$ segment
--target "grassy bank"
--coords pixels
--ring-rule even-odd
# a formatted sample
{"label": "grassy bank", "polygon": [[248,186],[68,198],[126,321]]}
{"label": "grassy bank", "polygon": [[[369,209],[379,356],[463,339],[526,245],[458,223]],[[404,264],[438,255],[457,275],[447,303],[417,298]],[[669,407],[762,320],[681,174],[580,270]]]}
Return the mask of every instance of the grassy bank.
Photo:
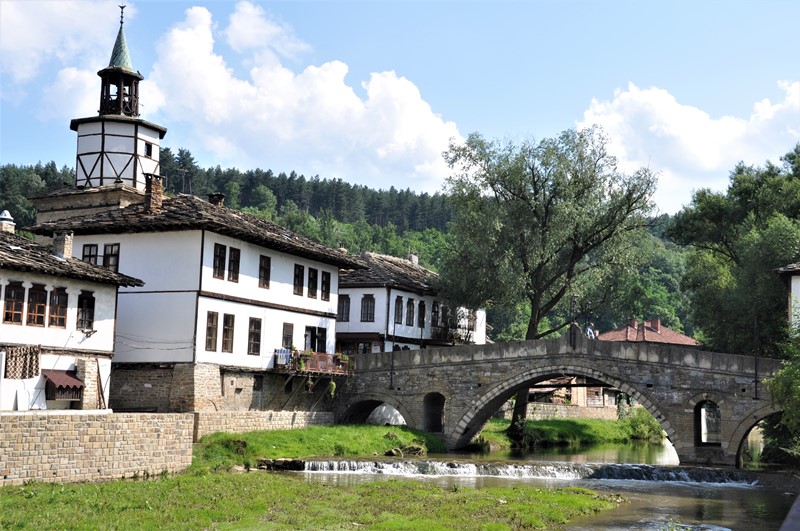
{"label": "grassy bank", "polygon": [[[645,410],[637,407],[628,419],[616,421],[612,420],[584,419],[555,419],[536,421],[527,420],[525,430],[525,443],[527,447],[576,446],[604,443],[625,443],[635,441],[658,442],[663,440],[662,430],[657,421]],[[482,440],[481,445],[497,449],[512,448],[512,443],[505,433],[510,424],[509,420],[491,419],[484,428],[480,436]]]}
{"label": "grassy bank", "polygon": [[561,526],[573,518],[612,508],[623,501],[615,495],[602,495],[579,488],[551,489],[529,487],[469,489],[465,488],[444,489],[419,482],[386,480],[354,486],[335,486],[309,482],[295,475],[260,472],[239,473],[227,471],[235,465],[254,464],[260,458],[331,456],[370,457],[394,448],[423,448],[428,451],[442,451],[439,440],[403,427],[337,426],[298,430],[212,435],[195,446],[194,462],[189,472],[173,477],[165,475],[146,481],[124,480],[93,484],[32,483],[0,489],[0,528],[39,529],[45,528],[96,529],[204,529],[213,528],[334,529],[363,527],[371,529],[547,529]]}

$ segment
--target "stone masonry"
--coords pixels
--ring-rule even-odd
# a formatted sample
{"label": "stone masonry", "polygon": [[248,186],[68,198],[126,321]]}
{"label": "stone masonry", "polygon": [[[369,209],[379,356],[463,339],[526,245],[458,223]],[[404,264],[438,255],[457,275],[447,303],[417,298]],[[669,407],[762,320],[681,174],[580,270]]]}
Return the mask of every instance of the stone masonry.
{"label": "stone masonry", "polygon": [[[750,356],[716,353],[664,345],[590,340],[581,336],[572,348],[569,338],[382,353],[357,358],[355,377],[336,403],[336,421],[346,422],[362,418],[378,404],[385,403],[399,410],[410,427],[440,432],[451,449],[464,446],[476,435],[485,423],[508,399],[527,386],[558,376],[569,375],[594,378],[627,393],[656,417],[673,444],[682,463],[735,465],[742,440],[756,423],[779,410],[761,381],[780,369],[780,360],[760,359],[756,374],[756,361]],[[705,401],[716,402],[721,414],[721,443],[717,445],[698,444],[695,425],[699,405]]]}

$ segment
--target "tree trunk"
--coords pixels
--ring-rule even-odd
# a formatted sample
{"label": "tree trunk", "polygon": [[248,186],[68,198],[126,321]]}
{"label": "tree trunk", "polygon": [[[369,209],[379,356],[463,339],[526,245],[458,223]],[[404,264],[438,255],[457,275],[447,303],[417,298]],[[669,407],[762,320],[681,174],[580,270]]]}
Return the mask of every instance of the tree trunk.
{"label": "tree trunk", "polygon": [[[524,429],[527,418],[527,411],[529,388],[525,387],[517,392],[512,418],[511,424],[507,432],[510,439],[514,442],[519,443],[523,443],[524,435]],[[536,317],[536,310],[532,308],[531,316],[526,333],[526,340],[538,339],[538,331],[539,321]]]}

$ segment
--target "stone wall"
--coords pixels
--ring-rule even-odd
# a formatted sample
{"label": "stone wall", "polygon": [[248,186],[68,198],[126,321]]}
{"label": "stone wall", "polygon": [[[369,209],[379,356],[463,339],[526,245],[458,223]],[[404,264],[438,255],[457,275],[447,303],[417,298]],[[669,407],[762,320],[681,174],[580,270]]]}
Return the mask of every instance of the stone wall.
{"label": "stone wall", "polygon": [[618,416],[617,410],[617,406],[591,407],[558,404],[538,403],[529,403],[528,408],[528,419],[533,420],[560,419],[588,419],[617,420]]}
{"label": "stone wall", "polygon": [[203,436],[214,432],[243,433],[253,431],[291,429],[295,429],[313,425],[332,425],[334,420],[332,412],[284,411],[221,411],[217,412],[201,412],[195,413],[195,442]]}
{"label": "stone wall", "polygon": [[157,475],[164,471],[175,472],[185,469],[192,463],[193,414],[158,414],[60,411],[54,412],[0,413],[0,486],[21,484],[28,480],[51,482],[73,482],[117,479],[135,476]]}
{"label": "stone wall", "polygon": [[115,410],[131,410],[161,412],[169,411],[171,385],[173,380],[173,366],[169,365],[161,367],[154,365],[112,364],[109,407]]}

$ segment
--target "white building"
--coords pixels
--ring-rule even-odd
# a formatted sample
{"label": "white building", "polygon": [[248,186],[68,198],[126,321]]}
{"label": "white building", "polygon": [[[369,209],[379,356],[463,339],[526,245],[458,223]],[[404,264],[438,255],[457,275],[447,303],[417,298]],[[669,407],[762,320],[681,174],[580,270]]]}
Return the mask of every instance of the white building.
{"label": "white building", "polygon": [[793,263],[775,270],[784,281],[786,285],[788,293],[788,300],[787,304],[788,312],[788,320],[794,328],[800,327],[800,263]]}
{"label": "white building", "polygon": [[0,410],[59,409],[105,409],[108,403],[111,360],[113,350],[118,286],[142,286],[142,281],[70,257],[72,235],[61,233],[55,240],[56,248],[46,247],[16,235],[13,221],[6,210],[0,216],[0,299],[3,303],[3,314],[0,323]]}
{"label": "white building", "polygon": [[444,346],[456,344],[484,344],[486,340],[486,310],[469,310],[451,305],[439,296],[434,286],[435,273],[419,265],[416,256],[405,259],[373,253],[365,253],[362,257],[368,269],[341,270],[339,277],[339,301],[336,334],[337,350],[349,354],[391,351],[395,349],[417,349],[429,346]]}

